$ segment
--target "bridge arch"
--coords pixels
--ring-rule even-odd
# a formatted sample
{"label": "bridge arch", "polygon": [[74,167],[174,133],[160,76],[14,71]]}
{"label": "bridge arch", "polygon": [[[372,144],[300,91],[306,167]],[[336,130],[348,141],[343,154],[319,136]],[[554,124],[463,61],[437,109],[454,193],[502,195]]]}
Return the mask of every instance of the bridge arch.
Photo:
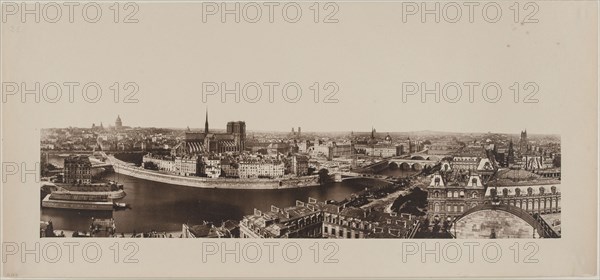
{"label": "bridge arch", "polygon": [[[508,204],[495,204],[485,203],[476,206],[466,211],[462,215],[455,219],[453,227],[466,226],[460,223],[465,222],[468,218],[483,212],[497,211],[501,213],[506,213],[505,217],[513,216],[512,221],[522,221],[532,227],[541,238],[556,238],[561,237],[537,214],[531,215],[526,211],[518,207]],[[515,217],[519,219],[514,219]]]}
{"label": "bridge arch", "polygon": [[412,165],[406,162],[401,162],[399,165],[400,169],[403,170],[410,170],[412,167]]}
{"label": "bridge arch", "polygon": [[409,159],[414,160],[425,160],[427,159],[423,156],[419,155],[414,155]]}
{"label": "bridge arch", "polygon": [[412,170],[417,171],[419,171],[423,169],[423,165],[420,163],[416,162],[412,164]]}
{"label": "bridge arch", "polygon": [[429,155],[425,157],[426,160],[439,161],[442,159],[438,156],[434,155]]}

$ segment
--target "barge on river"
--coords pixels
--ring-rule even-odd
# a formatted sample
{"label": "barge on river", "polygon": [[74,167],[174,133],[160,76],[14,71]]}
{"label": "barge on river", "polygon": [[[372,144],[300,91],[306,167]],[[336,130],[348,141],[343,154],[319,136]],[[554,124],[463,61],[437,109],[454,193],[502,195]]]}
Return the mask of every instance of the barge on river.
{"label": "barge on river", "polygon": [[55,191],[45,197],[42,201],[42,207],[51,208],[83,210],[88,210],[111,211],[115,208],[124,206],[120,203],[115,203],[107,194],[83,194],[73,193],[66,191]]}

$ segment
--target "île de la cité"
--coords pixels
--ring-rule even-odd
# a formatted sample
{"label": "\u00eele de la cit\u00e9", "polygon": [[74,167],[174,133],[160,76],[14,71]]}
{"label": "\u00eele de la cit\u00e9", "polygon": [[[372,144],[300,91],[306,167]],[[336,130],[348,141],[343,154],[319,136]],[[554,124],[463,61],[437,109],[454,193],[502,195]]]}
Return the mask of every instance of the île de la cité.
{"label": "\u00eele de la cit\u00e9", "polygon": [[515,133],[458,133],[429,131],[405,132],[378,132],[375,127],[345,132],[311,132],[291,123],[289,132],[264,132],[257,125],[235,120],[214,127],[207,111],[204,120],[184,129],[128,126],[119,115],[113,125],[96,123],[86,127],[51,128],[42,130],[41,140],[40,237],[178,238],[447,238],[470,239],[509,238],[561,238],[561,136],[536,134],[515,127]]}

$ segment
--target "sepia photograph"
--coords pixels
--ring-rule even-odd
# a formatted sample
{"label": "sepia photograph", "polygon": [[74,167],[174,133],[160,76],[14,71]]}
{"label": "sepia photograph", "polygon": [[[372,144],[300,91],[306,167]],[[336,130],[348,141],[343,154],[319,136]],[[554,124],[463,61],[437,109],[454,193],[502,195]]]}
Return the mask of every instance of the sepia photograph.
{"label": "sepia photograph", "polygon": [[400,132],[354,131],[343,133],[302,132],[302,127],[292,127],[289,132],[270,132],[254,131],[243,121],[231,121],[221,128],[211,128],[207,111],[203,129],[176,129],[128,126],[119,115],[113,124],[93,123],[87,128],[72,127],[43,129],[40,147],[42,167],[40,237],[215,238],[457,238],[559,238],[561,234],[561,152],[560,137],[556,135],[535,135],[523,130],[519,134],[487,133]]}
{"label": "sepia photograph", "polygon": [[111,0],[71,1],[0,1],[1,180],[0,207],[1,279],[173,278],[342,279],[511,279],[598,279],[599,186],[598,181],[598,60],[599,2],[586,0],[416,1],[395,0],[207,1]]}

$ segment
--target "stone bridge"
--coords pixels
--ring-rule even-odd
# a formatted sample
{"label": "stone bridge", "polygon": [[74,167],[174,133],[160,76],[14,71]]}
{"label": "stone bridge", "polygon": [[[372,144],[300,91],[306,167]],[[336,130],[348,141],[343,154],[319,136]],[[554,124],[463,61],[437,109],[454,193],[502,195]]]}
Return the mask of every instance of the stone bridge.
{"label": "stone bridge", "polygon": [[390,180],[389,176],[374,174],[369,174],[359,173],[348,171],[338,171],[340,172],[335,172],[331,174],[335,182],[341,182],[347,180],[363,178],[366,178],[380,180],[388,182],[390,182],[393,180]]}
{"label": "stone bridge", "polygon": [[412,170],[419,171],[426,167],[432,167],[438,164],[441,160],[440,156],[426,155],[399,156],[384,158],[380,161],[364,166],[360,169],[367,171],[372,171],[376,172],[389,167],[392,168],[399,168],[403,170]]}
{"label": "stone bridge", "polygon": [[439,163],[439,159],[431,157],[427,157],[425,158],[421,156],[413,156],[409,158],[401,158],[397,157],[386,159],[389,167],[395,168],[399,168],[403,170],[414,170],[418,171],[424,168],[431,168]]}
{"label": "stone bridge", "polygon": [[92,168],[99,168],[110,167],[114,166],[110,163],[104,163],[100,164],[94,164],[93,163]]}

